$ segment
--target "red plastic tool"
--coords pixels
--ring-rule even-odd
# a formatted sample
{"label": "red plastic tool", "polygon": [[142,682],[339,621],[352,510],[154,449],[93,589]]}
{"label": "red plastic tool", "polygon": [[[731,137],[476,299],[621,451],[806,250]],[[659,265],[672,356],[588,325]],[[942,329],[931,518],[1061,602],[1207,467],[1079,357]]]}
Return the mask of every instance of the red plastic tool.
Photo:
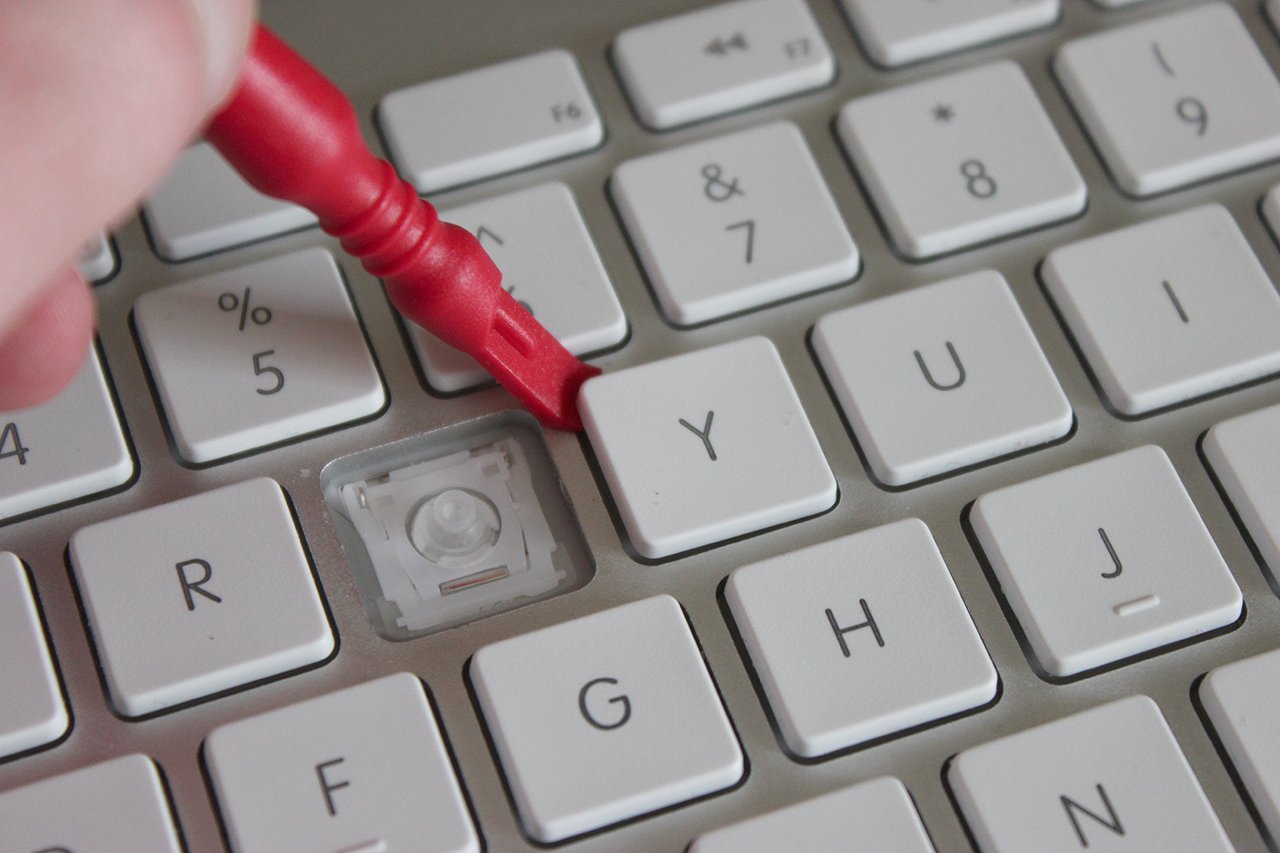
{"label": "red plastic tool", "polygon": [[576,359],[501,286],[501,274],[475,237],[462,228],[439,220],[436,210],[399,177],[389,163],[372,155],[361,137],[354,109],[338,88],[271,32],[259,25],[234,94],[206,130],[206,137],[254,187],[269,195],[299,204],[317,214],[322,229],[339,239],[345,251],[359,258],[367,270],[384,282],[392,302],[408,318],[477,360],[547,426],[574,431],[582,429],[575,402],[581,382],[601,371]]}

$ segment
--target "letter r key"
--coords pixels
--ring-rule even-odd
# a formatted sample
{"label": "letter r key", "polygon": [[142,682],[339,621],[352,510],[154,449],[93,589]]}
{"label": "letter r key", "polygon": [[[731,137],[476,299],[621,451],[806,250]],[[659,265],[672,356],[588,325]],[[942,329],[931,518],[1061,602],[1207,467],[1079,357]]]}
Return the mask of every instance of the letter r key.
{"label": "letter r key", "polygon": [[334,637],[284,494],[275,482],[261,477],[84,527],[71,537],[69,553],[94,636],[113,706],[126,717],[140,717],[320,662],[333,653]]}

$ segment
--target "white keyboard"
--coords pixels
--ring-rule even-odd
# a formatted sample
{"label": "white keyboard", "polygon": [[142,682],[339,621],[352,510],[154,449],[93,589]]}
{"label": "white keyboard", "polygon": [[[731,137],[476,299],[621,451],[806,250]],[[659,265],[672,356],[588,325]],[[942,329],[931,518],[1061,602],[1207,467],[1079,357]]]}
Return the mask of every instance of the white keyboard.
{"label": "white keyboard", "polygon": [[575,352],[604,369],[581,393],[582,435],[542,431],[469,360],[397,317],[374,279],[342,255],[304,210],[257,195],[207,145],[194,144],[134,219],[86,247],[81,264],[101,303],[99,344],[65,394],[34,410],[0,415],[0,850],[400,853],[404,851],[1265,850],[1280,846],[1280,85],[1280,2],[1179,0],[659,0],[541,4],[263,0],[263,18],[353,98],[367,139],[449,218],[474,233],[502,267],[505,286]]}

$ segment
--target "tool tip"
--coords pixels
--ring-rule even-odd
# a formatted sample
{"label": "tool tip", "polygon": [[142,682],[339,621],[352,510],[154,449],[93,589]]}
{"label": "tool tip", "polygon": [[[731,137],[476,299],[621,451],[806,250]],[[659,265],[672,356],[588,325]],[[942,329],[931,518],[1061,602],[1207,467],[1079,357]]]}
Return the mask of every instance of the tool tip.
{"label": "tool tip", "polygon": [[581,431],[583,426],[578,410],[577,402],[579,390],[585,381],[601,373],[601,369],[572,358],[572,364],[565,364],[558,370],[539,373],[539,381],[528,383],[519,388],[508,386],[517,397],[538,419],[546,427],[573,432]]}

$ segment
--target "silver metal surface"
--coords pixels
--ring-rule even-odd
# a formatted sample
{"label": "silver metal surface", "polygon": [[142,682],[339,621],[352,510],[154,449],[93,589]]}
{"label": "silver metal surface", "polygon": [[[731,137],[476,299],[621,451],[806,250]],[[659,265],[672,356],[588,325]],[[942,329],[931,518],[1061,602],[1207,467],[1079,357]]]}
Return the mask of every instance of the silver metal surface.
{"label": "silver metal surface", "polygon": [[[1127,199],[1111,183],[1048,68],[1054,47],[1064,39],[1191,4],[1160,0],[1108,13],[1082,0],[1065,0],[1063,18],[1052,28],[963,54],[888,72],[871,66],[833,0],[809,0],[838,61],[837,79],[824,90],[672,132],[644,131],[629,108],[609,61],[609,43],[623,28],[694,6],[680,0],[537,2],[530,0],[323,0],[264,0],[263,18],[339,83],[357,104],[369,140],[378,140],[372,114],[379,97],[398,87],[538,50],[561,46],[575,53],[607,124],[607,141],[594,152],[437,196],[440,206],[460,204],[549,180],[565,181],[575,194],[632,326],[628,343],[596,361],[609,370],[758,333],[777,344],[841,487],[838,505],[819,517],[656,565],[631,558],[585,439],[562,433],[547,435],[548,446],[596,562],[595,579],[571,594],[410,642],[390,643],[371,629],[321,495],[319,473],[327,462],[348,453],[514,406],[496,387],[444,400],[425,391],[396,320],[377,283],[349,260],[343,266],[389,391],[390,407],[371,422],[200,470],[176,462],[131,329],[130,308],[141,294],[158,287],[306,246],[333,244],[315,230],[177,265],[157,260],[136,218],[117,232],[122,272],[100,288],[102,347],[141,466],[137,482],[121,493],[0,528],[0,548],[14,551],[31,566],[73,712],[75,726],[65,743],[0,765],[0,791],[126,752],[145,752],[161,765],[185,841],[195,851],[219,850],[224,842],[199,759],[202,740],[215,726],[386,673],[407,669],[429,685],[488,851],[531,848],[522,835],[466,684],[467,658],[485,643],[662,591],[676,596],[687,612],[749,759],[749,775],[735,790],[563,845],[563,850],[679,851],[703,831],[855,782],[890,773],[906,783],[939,850],[969,850],[969,842],[942,783],[946,759],[967,746],[1121,696],[1144,692],[1158,702],[1232,840],[1242,850],[1263,849],[1263,840],[1193,706],[1193,684],[1207,669],[1280,645],[1280,603],[1196,452],[1199,435],[1223,418],[1280,402],[1280,383],[1271,380],[1142,420],[1124,421],[1106,411],[1037,282],[1037,264],[1058,245],[1142,219],[1216,200],[1232,211],[1273,280],[1280,280],[1280,252],[1260,219],[1258,200],[1280,176],[1275,164],[1146,201]],[[126,722],[110,712],[64,555],[68,538],[81,525],[260,474],[276,478],[291,496],[337,627],[341,647],[332,662],[311,671],[140,722]],[[718,589],[733,567],[909,515],[924,519],[935,536],[1003,681],[996,704],[961,719],[828,760],[802,764],[783,753],[726,620]],[[961,525],[965,505],[992,488],[1150,441],[1166,449],[1246,595],[1247,616],[1236,630],[1069,684],[1050,684],[1035,674]],[[807,333],[823,312],[986,267],[1006,276],[1076,412],[1077,428],[1068,441],[920,487],[890,493],[872,484],[808,348]],[[625,159],[784,117],[800,126],[864,256],[864,272],[851,284],[695,329],[676,330],[661,319],[607,196],[608,174]],[[1074,221],[930,262],[911,265],[895,257],[836,141],[831,122],[840,106],[855,95],[1008,56],[1024,68],[1092,190],[1088,210]],[[1272,66],[1280,69],[1280,45],[1255,0],[1234,2]]]}

